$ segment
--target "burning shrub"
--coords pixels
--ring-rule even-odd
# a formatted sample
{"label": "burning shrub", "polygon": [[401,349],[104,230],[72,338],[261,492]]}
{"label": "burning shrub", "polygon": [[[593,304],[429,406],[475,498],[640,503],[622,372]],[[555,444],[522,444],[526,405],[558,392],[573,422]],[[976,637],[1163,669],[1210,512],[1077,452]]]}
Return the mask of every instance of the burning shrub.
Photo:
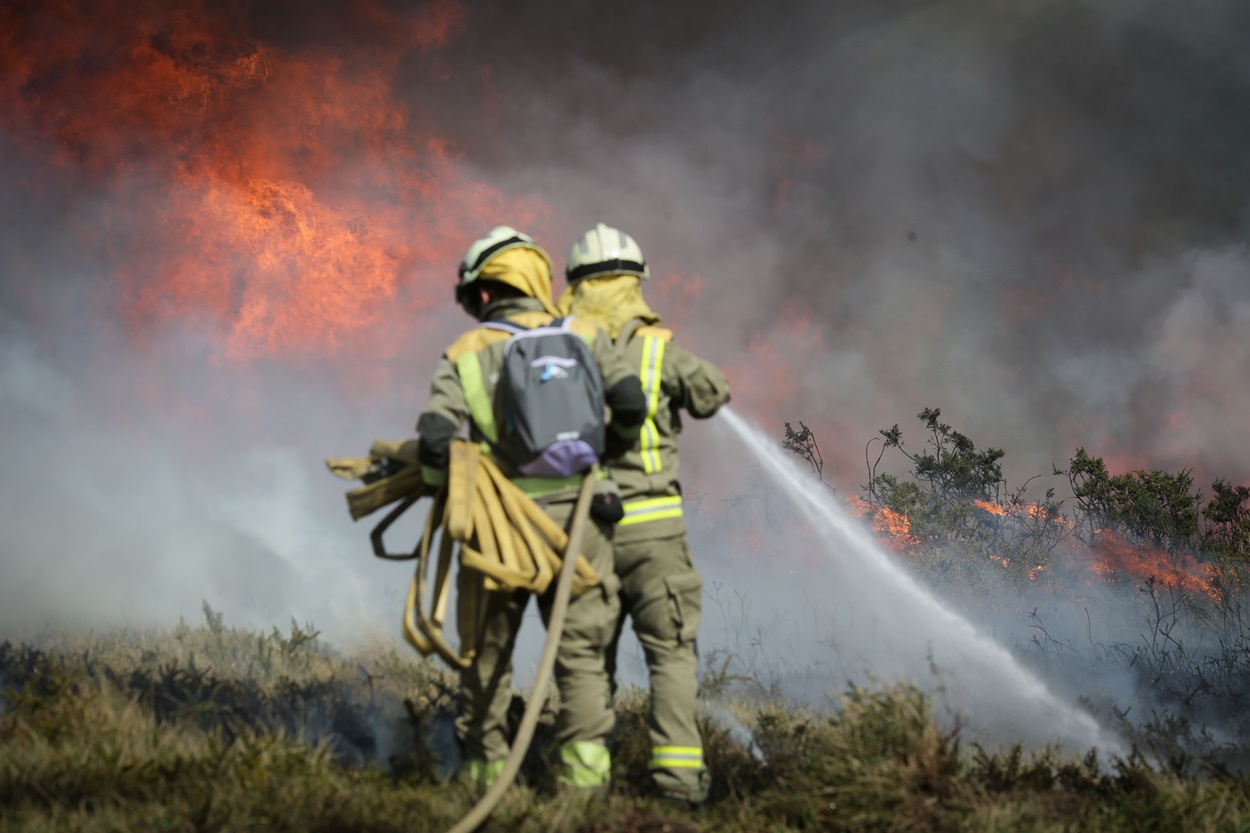
{"label": "burning shrub", "polygon": [[[930,448],[911,455],[907,450],[898,424],[879,432],[884,440],[876,462],[869,466],[869,483],[863,489],[871,505],[884,507],[909,519],[914,534],[925,540],[982,540],[992,531],[980,523],[972,511],[971,501],[997,499],[1004,483],[1000,462],[1006,452],[993,448],[979,450],[970,438],[940,420],[941,410],[926,408],[917,415],[929,433],[926,445]],[[904,481],[891,475],[876,473],[876,467],[887,449],[898,449],[911,463],[912,481]]]}
{"label": "burning shrub", "polygon": [[[909,453],[898,424],[879,432],[881,445],[876,461],[866,459],[869,483],[861,488],[865,497],[847,500],[851,512],[866,519],[886,547],[907,555],[924,572],[964,589],[982,582],[985,563],[1001,569],[1017,587],[1050,580],[1061,563],[1090,574],[1086,579],[1112,583],[1153,579],[1168,587],[1199,592],[1217,603],[1227,599],[1229,589],[1242,587],[1241,564],[1250,553],[1250,487],[1216,480],[1206,506],[1188,468],[1173,473],[1150,468],[1113,476],[1102,459],[1079,447],[1066,468],[1052,471],[1067,477],[1076,503],[1069,514],[1050,488],[1040,502],[1024,499],[1029,482],[1009,490],[1000,470],[1005,451],[994,448],[979,449],[972,439],[941,420],[941,409],[927,407],[917,415],[928,434],[925,451]],[[822,483],[824,461],[813,432],[801,421],[797,431],[787,422],[782,447],[806,461]],[[876,472],[888,449],[898,449],[911,464],[907,477]]]}
{"label": "burning shrub", "polygon": [[[1028,484],[1008,491],[1000,464],[1006,452],[996,448],[979,448],[971,438],[941,420],[941,409],[925,408],[917,416],[928,434],[925,451],[909,454],[899,425],[879,431],[881,448],[875,461],[867,461],[869,483],[862,487],[865,499],[851,509],[871,519],[874,529],[890,548],[910,554],[918,568],[942,578],[951,587],[976,588],[985,584],[987,570],[993,570],[1019,584],[1047,579],[1055,548],[1072,530],[1061,512],[1063,502],[1054,500],[1054,490],[1048,490],[1042,502],[1027,502],[1024,497]],[[909,478],[877,473],[877,468],[888,449],[898,449],[911,463]]]}
{"label": "burning shrub", "polygon": [[[1244,752],[1250,729],[1245,719],[1250,679],[1250,631],[1243,580],[1250,539],[1250,488],[1216,480],[1205,506],[1189,469],[1171,472],[1151,468],[1113,475],[1103,460],[1079,448],[1066,468],[1053,473],[1067,476],[1074,498],[1070,513],[1050,488],[1041,502],[1025,501],[1024,487],[1009,491],[1000,477],[1001,450],[979,450],[971,439],[940,421],[940,410],[927,408],[918,415],[930,434],[925,453],[907,453],[899,426],[879,432],[884,441],[876,462],[869,460],[865,500],[850,500],[852,512],[866,518],[884,546],[904,555],[906,562],[935,588],[974,609],[1029,621],[1032,640],[1016,646],[1047,666],[1051,674],[1076,680],[1095,675],[1120,676],[1129,689],[1088,705],[1118,725],[1121,733],[1177,775],[1191,775],[1201,768],[1241,772],[1250,764]],[[889,448],[898,448],[912,464],[909,476],[877,475],[876,466]],[[814,438],[788,432],[788,450],[816,449]],[[1039,609],[1066,631],[1057,639],[1042,624]],[[1011,595],[999,592],[1004,580],[1019,590],[1045,590]],[[1079,636],[1071,623],[1074,612],[1080,617]],[[798,449],[791,447],[795,438],[807,440]]]}
{"label": "burning shrub", "polygon": [[1110,528],[1133,542],[1174,553],[1197,548],[1199,509],[1202,493],[1193,491],[1193,480],[1188,469],[1173,473],[1156,469],[1142,470],[1120,475],[1110,475],[1102,458],[1089,455],[1084,448],[1079,448],[1066,470],[1056,469],[1055,474],[1067,475],[1075,498],[1081,508],[1081,527],[1091,535]]}

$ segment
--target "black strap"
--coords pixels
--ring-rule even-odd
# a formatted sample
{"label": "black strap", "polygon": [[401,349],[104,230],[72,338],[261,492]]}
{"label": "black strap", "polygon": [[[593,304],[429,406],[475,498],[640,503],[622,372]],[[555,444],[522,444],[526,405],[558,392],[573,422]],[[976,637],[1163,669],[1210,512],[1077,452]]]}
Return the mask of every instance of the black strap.
{"label": "black strap", "polygon": [[512,236],[493,245],[484,250],[476,259],[472,265],[462,263],[460,267],[459,273],[462,279],[464,275],[479,268],[492,255],[505,247],[519,243],[526,243],[529,242],[518,236]]}
{"label": "black strap", "polygon": [[588,275],[595,274],[619,272],[635,272],[640,273],[645,270],[645,264],[637,262],[622,260],[618,258],[585,265],[566,271],[567,282],[572,283]]}

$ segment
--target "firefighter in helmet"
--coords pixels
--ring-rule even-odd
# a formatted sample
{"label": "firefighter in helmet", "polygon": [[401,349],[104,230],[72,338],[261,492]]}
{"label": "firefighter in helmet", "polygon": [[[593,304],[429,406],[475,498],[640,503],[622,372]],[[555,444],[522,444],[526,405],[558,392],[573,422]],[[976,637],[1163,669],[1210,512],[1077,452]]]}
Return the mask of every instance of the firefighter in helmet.
{"label": "firefighter in helmet", "polygon": [[566,274],[568,286],[560,302],[561,310],[591,320],[602,328],[640,376],[647,405],[639,446],[607,461],[620,488],[625,511],[614,536],[615,570],[621,582],[621,615],[609,654],[609,669],[614,671],[616,650],[626,614],[630,616],[649,668],[652,706],[649,725],[651,744],[649,767],[660,795],[696,806],[706,800],[708,780],[699,730],[696,724],[697,660],[696,636],[701,612],[702,579],[693,562],[687,542],[678,472],[677,434],[681,431],[680,410],[697,419],[709,418],[729,400],[728,382],[721,371],[678,345],[642,297],[642,283],[650,273],[639,244],[625,232],[601,223],[583,235],[570,250]]}
{"label": "firefighter in helmet", "polygon": [[[555,666],[561,707],[556,726],[561,783],[577,787],[597,787],[607,784],[611,762],[604,742],[614,723],[604,654],[614,631],[618,607],[611,552],[612,526],[595,518],[587,525],[582,552],[601,578],[601,585],[571,600]],[[478,326],[461,335],[442,355],[432,383],[430,397],[418,421],[418,458],[426,484],[437,486],[446,480],[451,442],[467,422],[471,440],[496,446],[496,427],[505,424],[497,389],[509,332]],[[462,752],[463,772],[471,779],[488,785],[500,775],[508,754],[507,713],[511,697],[511,656],[528,598],[527,591],[486,593],[485,615],[476,625],[478,651],[471,666],[462,672],[456,729]],[[551,263],[546,253],[528,235],[501,225],[471,245],[460,268],[455,300],[481,323],[504,321],[527,328],[546,326],[558,316],[551,294]],[[601,374],[605,399],[613,414],[608,436],[617,435],[625,444],[635,442],[647,409],[636,370],[628,367],[604,334],[591,324],[573,319],[569,326],[587,341]],[[562,526],[568,528],[581,477],[520,476],[498,457],[502,470]],[[459,580],[463,599],[467,582],[482,582],[482,573],[460,569]],[[538,600],[544,623],[549,618],[551,590]]]}

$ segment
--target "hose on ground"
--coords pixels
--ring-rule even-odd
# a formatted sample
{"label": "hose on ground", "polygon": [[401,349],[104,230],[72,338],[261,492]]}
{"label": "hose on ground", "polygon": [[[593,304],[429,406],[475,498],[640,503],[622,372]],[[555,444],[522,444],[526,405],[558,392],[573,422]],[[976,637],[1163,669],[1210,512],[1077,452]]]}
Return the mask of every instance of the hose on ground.
{"label": "hose on ground", "polygon": [[530,745],[546,695],[548,681],[553,669],[575,576],[577,560],[570,556],[579,551],[588,519],[597,468],[595,465],[584,478],[568,535],[568,542],[558,580],[548,625],[548,633],[534,683],[516,736],[502,772],[470,811],[449,833],[470,833],[478,828],[493,811],[515,778]]}

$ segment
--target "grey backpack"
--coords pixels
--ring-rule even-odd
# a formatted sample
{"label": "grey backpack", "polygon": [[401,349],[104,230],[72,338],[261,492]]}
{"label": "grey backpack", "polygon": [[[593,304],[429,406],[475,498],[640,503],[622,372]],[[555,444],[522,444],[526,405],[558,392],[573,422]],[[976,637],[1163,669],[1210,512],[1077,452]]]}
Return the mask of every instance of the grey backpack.
{"label": "grey backpack", "polygon": [[506,343],[497,393],[501,397],[504,422],[499,438],[501,450],[521,474],[529,476],[568,477],[585,471],[603,455],[605,435],[603,385],[597,362],[585,340],[570,328],[571,315],[538,328],[527,328],[504,321],[486,322],[482,326],[513,334]]}

